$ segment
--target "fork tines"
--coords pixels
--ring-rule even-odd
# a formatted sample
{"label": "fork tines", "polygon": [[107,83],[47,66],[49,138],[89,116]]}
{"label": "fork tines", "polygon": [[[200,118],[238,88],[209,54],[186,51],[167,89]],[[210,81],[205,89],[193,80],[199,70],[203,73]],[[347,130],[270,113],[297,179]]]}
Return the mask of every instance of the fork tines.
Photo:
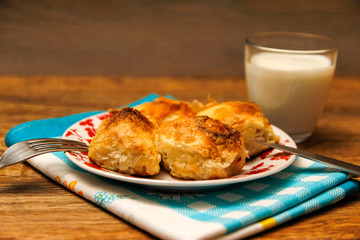
{"label": "fork tines", "polygon": [[65,139],[41,138],[43,139],[34,139],[26,141],[27,143],[32,149],[41,151],[46,150],[64,150],[62,149],[71,150],[86,150],[88,149],[88,145],[86,143],[78,141]]}

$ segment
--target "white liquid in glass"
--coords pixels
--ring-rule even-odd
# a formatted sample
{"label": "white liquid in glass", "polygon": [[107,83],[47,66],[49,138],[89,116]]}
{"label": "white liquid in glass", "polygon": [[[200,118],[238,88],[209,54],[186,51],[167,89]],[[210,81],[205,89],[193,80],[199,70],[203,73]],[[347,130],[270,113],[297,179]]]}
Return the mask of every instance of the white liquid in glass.
{"label": "white liquid in glass", "polygon": [[311,133],[315,127],[318,117],[322,111],[327,95],[329,87],[334,75],[335,65],[332,65],[330,59],[325,56],[317,55],[301,55],[263,52],[253,55],[250,60],[246,62],[246,74],[247,84],[250,101],[256,102],[262,109],[266,117],[268,117],[272,124],[276,125],[291,135],[298,134]]}

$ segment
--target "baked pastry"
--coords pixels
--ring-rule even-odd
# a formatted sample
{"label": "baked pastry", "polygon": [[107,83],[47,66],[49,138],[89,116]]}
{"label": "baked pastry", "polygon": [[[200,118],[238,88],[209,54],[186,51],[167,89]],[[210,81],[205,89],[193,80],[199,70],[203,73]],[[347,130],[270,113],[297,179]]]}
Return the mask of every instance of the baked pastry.
{"label": "baked pastry", "polygon": [[265,146],[252,141],[255,139],[270,142],[274,142],[278,143],[280,138],[274,134],[274,132],[270,123],[263,113],[259,106],[257,104],[249,102],[231,101],[233,102],[228,102],[216,104],[210,107],[206,108],[202,110],[197,113],[198,116],[208,116],[217,120],[234,128],[240,132],[245,144],[245,147],[248,152],[248,155],[251,156],[255,155],[269,148]]}
{"label": "baked pastry", "polygon": [[107,169],[131,175],[146,176],[152,176],[158,174],[160,170],[160,165],[161,157],[157,149],[156,143],[158,135],[156,123],[143,115],[138,111],[130,107],[126,107],[119,110],[111,110],[111,116],[103,120],[100,125],[95,136],[90,143],[88,154],[89,159],[96,164]]}
{"label": "baked pastry", "polygon": [[165,123],[172,121],[177,118],[181,116],[195,116],[196,112],[190,103],[183,101],[176,100],[167,98],[162,96],[157,98],[152,102],[144,103],[140,105],[133,107],[140,111],[143,115],[148,116],[156,120],[159,126]]}
{"label": "baked pastry", "polygon": [[234,129],[218,121],[205,116],[198,116],[196,117],[181,117],[160,127],[158,149],[162,156],[163,166],[172,176],[185,179],[210,179],[230,177],[239,173],[243,168],[247,154],[240,133]]}

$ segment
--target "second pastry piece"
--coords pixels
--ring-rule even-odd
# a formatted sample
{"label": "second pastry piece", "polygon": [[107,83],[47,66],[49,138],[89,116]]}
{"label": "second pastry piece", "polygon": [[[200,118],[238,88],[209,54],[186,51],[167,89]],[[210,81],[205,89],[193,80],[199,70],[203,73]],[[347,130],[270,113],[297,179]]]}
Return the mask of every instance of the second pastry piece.
{"label": "second pastry piece", "polygon": [[140,111],[144,115],[153,119],[156,120],[159,126],[168,122],[171,122],[179,117],[188,116],[195,116],[196,112],[190,103],[183,101],[172,99],[167,98],[163,96],[157,98],[152,102],[144,103],[135,107],[134,108]]}
{"label": "second pastry piece", "polygon": [[183,117],[164,125],[160,129],[158,149],[161,154],[164,168],[169,171],[172,176],[185,179],[210,179],[230,177],[239,173],[244,166],[247,155],[240,133],[234,129],[218,121],[205,116],[197,117]]}

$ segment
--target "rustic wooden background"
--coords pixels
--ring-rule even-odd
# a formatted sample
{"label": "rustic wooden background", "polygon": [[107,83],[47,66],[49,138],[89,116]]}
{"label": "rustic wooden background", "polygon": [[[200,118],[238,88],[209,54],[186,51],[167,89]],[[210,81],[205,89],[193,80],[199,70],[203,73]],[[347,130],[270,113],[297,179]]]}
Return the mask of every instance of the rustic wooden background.
{"label": "rustic wooden background", "polygon": [[230,0],[157,1],[153,0],[79,0],[75,1],[67,0],[0,0],[0,75],[109,75],[143,77],[157,77],[161,76],[180,77],[243,77],[243,63],[244,39],[251,34],[264,31],[290,31],[305,32],[329,36],[338,41],[340,49],[337,71],[336,75],[359,75],[360,43],[360,0],[242,0],[238,1]]}

